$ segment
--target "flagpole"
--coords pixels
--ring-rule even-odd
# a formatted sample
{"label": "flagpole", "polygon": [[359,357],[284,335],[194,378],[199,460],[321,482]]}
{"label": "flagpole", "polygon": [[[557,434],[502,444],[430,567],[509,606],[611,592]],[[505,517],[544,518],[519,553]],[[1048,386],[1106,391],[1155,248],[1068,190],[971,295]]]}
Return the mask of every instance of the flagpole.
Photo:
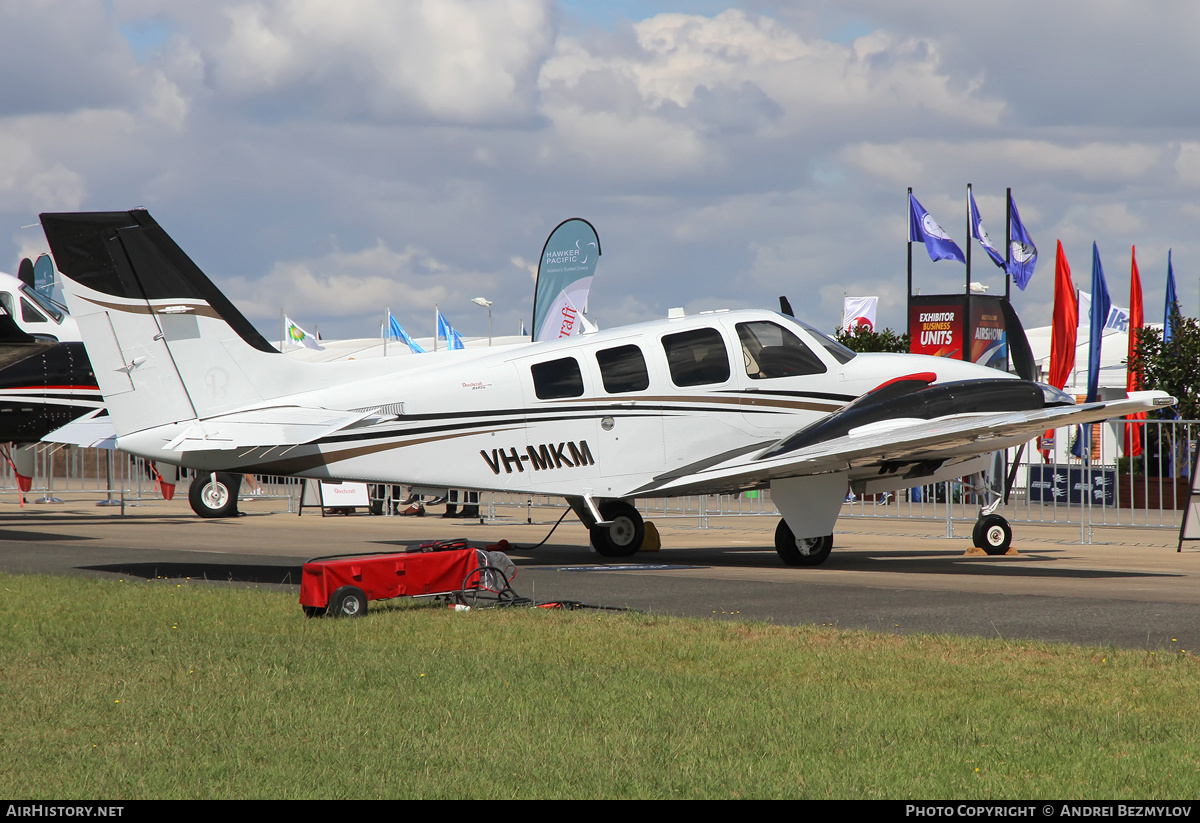
{"label": "flagpole", "polygon": [[907,221],[910,225],[907,234],[907,281],[906,332],[909,336],[911,349],[911,325],[912,305],[911,301],[912,295],[913,266],[912,245],[912,187],[907,187],[908,199],[906,206]]}
{"label": "flagpole", "polygon": [[1011,253],[1011,230],[1012,206],[1011,187],[1006,188],[1006,217],[1005,224],[1006,228],[1005,243],[1005,282],[1006,286],[1005,297],[1007,301],[1010,297],[1011,277],[1009,273],[1009,268]]}
{"label": "flagpole", "polygon": [[387,350],[388,338],[390,335],[390,306],[386,307],[386,316],[381,327],[381,335],[383,338],[383,356],[387,357]]}
{"label": "flagpole", "polygon": [[968,198],[966,204],[966,233],[965,237],[966,241],[965,246],[966,251],[965,255],[966,275],[966,292],[968,295],[972,292],[970,286],[972,250],[971,246],[972,232],[970,203],[972,192],[972,184],[968,182],[967,187]]}
{"label": "flagpole", "polygon": [[[1004,268],[1005,290],[1005,302],[1011,304],[1011,277],[1009,273],[1009,263],[1011,252],[1011,210],[1012,206],[1011,187],[1006,187],[1005,248],[1005,264]],[[1006,341],[1005,351],[1006,361],[1006,371],[1011,367],[1011,348],[1007,339],[1008,332],[1007,327],[1005,331]]]}
{"label": "flagpole", "polygon": [[280,325],[281,329],[280,342],[280,351],[282,352],[284,348],[284,342],[286,338],[285,315],[283,308],[281,306],[280,317]]}
{"label": "flagpole", "polygon": [[438,320],[440,316],[440,313],[438,309],[438,305],[435,301],[435,319],[434,326],[433,347],[433,351],[437,352],[438,336]]}
{"label": "flagpole", "polygon": [[966,275],[963,326],[963,341],[961,360],[970,361],[971,357],[970,349],[971,343],[970,328],[971,306],[972,296],[971,292],[972,226],[972,219],[970,205],[972,193],[972,184],[968,182],[967,187],[968,196],[966,206],[966,244],[965,259]]}

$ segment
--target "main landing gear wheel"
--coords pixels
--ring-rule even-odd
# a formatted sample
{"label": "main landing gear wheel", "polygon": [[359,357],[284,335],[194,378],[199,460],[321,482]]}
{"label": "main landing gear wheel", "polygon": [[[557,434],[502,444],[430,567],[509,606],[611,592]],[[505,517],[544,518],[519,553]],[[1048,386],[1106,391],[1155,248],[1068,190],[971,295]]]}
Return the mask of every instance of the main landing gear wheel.
{"label": "main landing gear wheel", "polygon": [[1002,555],[1006,553],[1011,545],[1013,534],[1012,529],[1006,519],[999,515],[993,514],[983,516],[978,520],[973,529],[973,544],[977,547],[982,549],[989,555]]}
{"label": "main landing gear wheel", "polygon": [[603,520],[612,522],[605,526],[596,525],[590,528],[591,543],[598,553],[607,557],[625,557],[633,555],[641,548],[645,535],[644,520],[635,507],[624,501],[616,500],[600,504],[599,510]]}
{"label": "main landing gear wheel", "polygon": [[240,485],[240,476],[221,472],[215,473],[215,483],[211,472],[199,474],[193,479],[189,489],[189,501],[194,513],[203,518],[211,518],[237,516],[237,498]]}
{"label": "main landing gear wheel", "polygon": [[809,538],[796,538],[785,520],[781,519],[775,532],[775,544],[778,555],[786,564],[794,566],[816,566],[822,564],[828,558],[833,546],[833,535]]}
{"label": "main landing gear wheel", "polygon": [[327,614],[331,617],[363,617],[367,611],[367,598],[364,592],[356,586],[347,585],[336,589],[330,598],[327,609]]}

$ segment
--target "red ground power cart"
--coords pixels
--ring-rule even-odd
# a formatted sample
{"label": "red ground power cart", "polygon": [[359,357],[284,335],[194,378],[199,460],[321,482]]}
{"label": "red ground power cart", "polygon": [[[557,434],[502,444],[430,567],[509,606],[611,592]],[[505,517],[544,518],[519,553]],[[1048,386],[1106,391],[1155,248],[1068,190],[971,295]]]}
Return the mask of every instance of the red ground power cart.
{"label": "red ground power cart", "polygon": [[509,586],[517,568],[503,552],[468,547],[464,539],[422,544],[419,548],[397,553],[346,555],[314,558],[303,565],[300,602],[306,616],[360,617],[366,613],[368,601],[405,597],[439,597],[454,605],[473,606],[514,604],[521,600]]}

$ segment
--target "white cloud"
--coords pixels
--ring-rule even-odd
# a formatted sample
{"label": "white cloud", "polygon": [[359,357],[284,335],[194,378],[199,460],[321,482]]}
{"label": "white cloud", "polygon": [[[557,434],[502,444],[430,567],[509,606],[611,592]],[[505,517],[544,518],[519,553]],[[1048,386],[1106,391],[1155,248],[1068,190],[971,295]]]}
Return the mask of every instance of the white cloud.
{"label": "white cloud", "polygon": [[84,200],[85,186],[82,176],[62,163],[47,156],[37,139],[37,130],[28,119],[25,123],[9,123],[7,128],[0,127],[0,210],[24,212],[32,218],[40,211],[76,210]]}
{"label": "white cloud", "polygon": [[1094,142],[1074,145],[1032,140],[974,140],[954,142],[943,141],[907,140],[897,143],[861,143],[848,145],[841,153],[842,159],[869,174],[900,184],[917,181],[934,171],[969,177],[973,168],[998,165],[1058,176],[1072,175],[1088,181],[1137,180],[1150,172],[1163,156],[1165,147],[1131,142],[1117,144]]}
{"label": "white cloud", "polygon": [[144,109],[145,115],[168,128],[177,131],[184,127],[189,108],[189,102],[178,86],[161,74],[156,74],[152,89]]}
{"label": "white cloud", "polygon": [[292,318],[337,319],[355,321],[358,336],[370,336],[378,332],[371,325],[389,307],[398,318],[424,317],[432,313],[433,304],[462,299],[462,295],[476,291],[490,283],[490,275],[456,269],[413,246],[397,251],[378,238],[374,244],[355,251],[335,250],[319,257],[275,262],[268,273],[259,278],[233,277],[223,281],[230,297],[249,318],[268,324],[282,310]]}
{"label": "white cloud", "polygon": [[1131,213],[1128,203],[1111,203],[1098,205],[1091,209],[1088,224],[1102,236],[1126,236],[1132,233],[1140,232],[1145,229],[1145,223],[1141,218]]}
{"label": "white cloud", "polygon": [[[1126,0],[1038,6],[1039,25],[1015,39],[987,36],[990,11],[941,1],[914,9],[876,0],[826,4],[753,2],[711,15],[712,4],[681,0],[647,19],[591,28],[572,24],[575,7],[544,0],[363,0],[354,4],[322,0],[114,0],[106,4],[48,0],[4,6],[0,26],[10,35],[0,71],[21,81],[0,86],[0,215],[11,228],[31,223],[39,209],[113,209],[145,204],[213,272],[235,272],[233,298],[270,332],[284,297],[326,333],[371,334],[384,305],[411,304],[418,326],[435,299],[465,332],[486,330],[486,316],[466,302],[481,294],[495,300],[495,328],[513,330],[530,305],[526,271],[551,229],[566,217],[587,217],[603,239],[605,252],[590,304],[605,325],[660,316],[668,306],[775,305],[778,294],[806,295],[805,316],[825,328],[837,320],[841,290],[882,295],[881,322],[903,323],[905,185],[940,219],[961,227],[965,184],[972,181],[992,237],[1002,235],[1003,190],[1010,185],[1043,256],[1029,292],[1016,295],[1018,310],[1036,312],[1051,294],[1054,238],[1079,257],[1095,238],[1106,251],[1137,245],[1149,264],[1172,247],[1185,303],[1195,305],[1195,281],[1182,273],[1200,264],[1193,196],[1200,181],[1200,108],[1187,93],[1198,10],[1165,0],[1171,27]],[[957,288],[959,273],[917,257],[919,288]],[[29,232],[18,232],[0,257],[15,260]],[[1033,0],[1015,0],[1009,19],[1027,19]]]}
{"label": "white cloud", "polygon": [[1174,166],[1177,173],[1179,182],[1188,186],[1195,186],[1200,185],[1200,142],[1188,141],[1180,144],[1178,154]]}
{"label": "white cloud", "polygon": [[844,161],[875,177],[891,181],[899,185],[908,185],[925,177],[926,163],[917,153],[927,153],[936,157],[936,153],[927,143],[915,144],[889,144],[860,143],[847,146],[841,151],[841,156]]}
{"label": "white cloud", "polygon": [[202,44],[217,91],[255,99],[271,96],[297,97],[323,112],[385,120],[425,120],[476,125],[521,122],[532,114],[533,77],[552,40],[552,14],[549,0],[499,0],[483,3],[467,0],[361,0],[352,4],[335,0],[261,0],[224,7],[225,27],[208,32],[211,40]]}

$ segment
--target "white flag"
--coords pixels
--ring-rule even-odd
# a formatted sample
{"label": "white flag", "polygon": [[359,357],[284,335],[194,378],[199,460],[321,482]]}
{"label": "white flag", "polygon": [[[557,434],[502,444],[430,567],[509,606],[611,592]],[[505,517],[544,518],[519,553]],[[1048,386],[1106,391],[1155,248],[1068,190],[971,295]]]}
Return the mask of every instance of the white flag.
{"label": "white flag", "polygon": [[1078,291],[1078,329],[1090,332],[1091,300],[1091,294],[1087,292]]}
{"label": "white flag", "polygon": [[304,330],[293,321],[285,315],[285,342],[297,345],[302,345],[308,348],[316,350],[323,350],[323,347],[319,345],[315,337]]}
{"label": "white flag", "polygon": [[878,300],[878,296],[858,297],[852,297],[846,296],[844,302],[842,325],[842,331],[850,331],[862,326],[866,326],[868,330],[873,331],[874,327]]}

